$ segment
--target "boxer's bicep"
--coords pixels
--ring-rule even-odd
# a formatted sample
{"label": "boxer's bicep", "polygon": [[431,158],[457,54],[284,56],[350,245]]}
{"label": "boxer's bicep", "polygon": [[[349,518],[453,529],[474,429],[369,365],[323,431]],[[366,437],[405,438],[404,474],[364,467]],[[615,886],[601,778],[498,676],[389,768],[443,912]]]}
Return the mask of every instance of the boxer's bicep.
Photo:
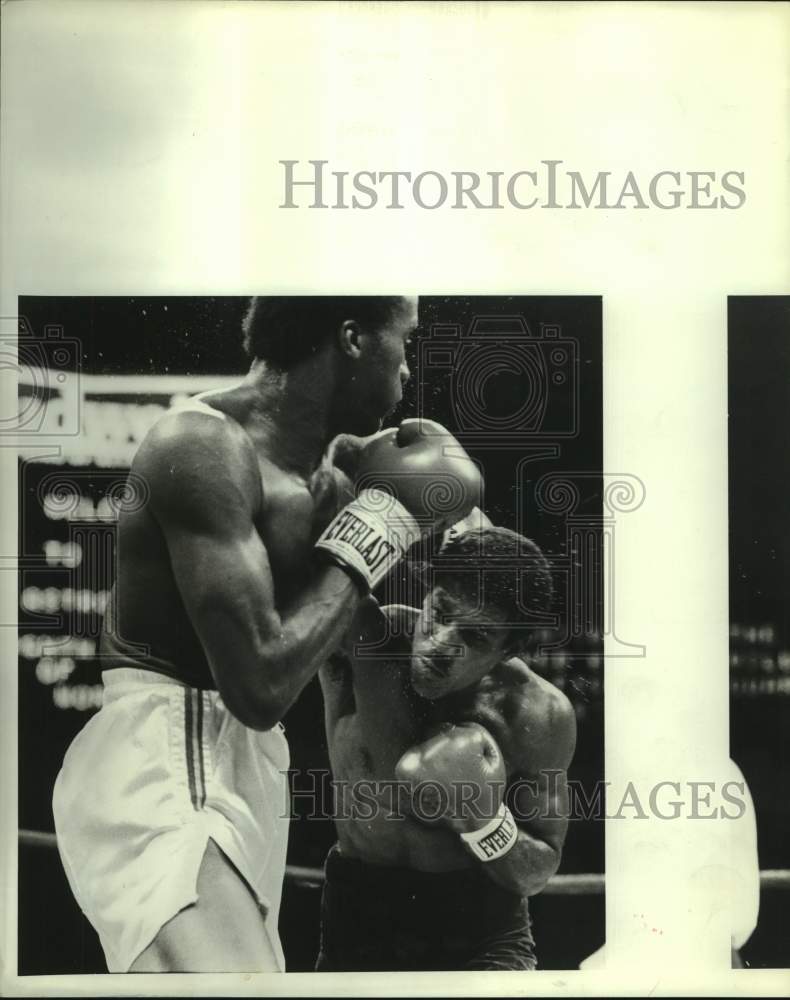
{"label": "boxer's bicep", "polygon": [[205,653],[213,678],[226,705],[241,722],[254,728],[260,728],[267,702],[274,702],[275,696],[270,657],[264,653],[275,646],[282,627],[274,602],[274,588],[265,548],[256,533],[234,537],[225,528],[220,534],[177,530],[170,536],[170,549],[177,583],[187,612]]}
{"label": "boxer's bicep", "polygon": [[513,810],[517,825],[531,837],[548,845],[557,853],[561,851],[567,831],[568,823],[568,803],[567,780],[565,772],[555,767],[550,775],[543,773],[519,776],[530,784],[529,792],[520,790],[516,793],[517,808]]}
{"label": "boxer's bicep", "polygon": [[565,696],[558,691],[549,701],[538,726],[533,719],[525,729],[526,736],[522,744],[517,773],[513,775],[510,792],[513,802],[513,812],[519,827],[532,837],[547,844],[559,854],[563,846],[568,827],[569,801],[567,770],[573,756],[576,740],[576,721],[572,706]]}
{"label": "boxer's bicep", "polygon": [[239,669],[228,662],[229,653],[233,648],[262,646],[276,636],[280,621],[274,602],[274,588],[268,557],[263,543],[255,530],[235,535],[225,526],[215,532],[174,526],[166,535],[176,582],[189,617],[203,645],[213,672]]}

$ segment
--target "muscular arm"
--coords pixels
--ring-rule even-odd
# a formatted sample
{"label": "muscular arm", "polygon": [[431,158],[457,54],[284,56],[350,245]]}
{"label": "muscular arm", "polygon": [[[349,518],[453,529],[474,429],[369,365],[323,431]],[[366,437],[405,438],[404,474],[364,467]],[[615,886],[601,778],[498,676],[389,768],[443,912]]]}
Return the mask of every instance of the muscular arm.
{"label": "muscular arm", "polygon": [[331,565],[318,570],[296,600],[288,608],[278,609],[267,551],[253,523],[263,504],[258,463],[249,440],[238,425],[202,415],[182,414],[162,421],[142,446],[134,466],[150,486],[150,507],[164,534],[176,582],[191,622],[202,645],[219,691],[228,708],[245,726],[263,730],[274,727],[343,636],[360,599],[360,590],[344,571]]}
{"label": "muscular arm", "polygon": [[489,877],[502,886],[525,895],[535,895],[541,891],[559,866],[568,823],[567,769],[575,751],[576,733],[575,715],[567,698],[557,690],[549,698],[542,724],[536,725],[527,707],[520,722],[523,731],[521,763],[510,782],[511,806],[518,828],[518,841],[502,858],[481,865]]}
{"label": "muscular arm", "polygon": [[[319,675],[324,701],[327,736],[331,743],[336,726],[340,720],[356,713],[358,709],[357,696],[357,685],[361,687],[362,707],[370,710],[372,683],[374,692],[373,703],[386,709],[397,687],[395,674],[386,668],[387,659],[382,656],[384,651],[391,650],[394,656],[403,659],[403,642],[393,641],[390,622],[398,625],[400,636],[408,618],[416,613],[415,609],[398,606],[381,607],[373,596],[369,595],[360,602],[338,649],[320,669]],[[370,650],[379,655],[370,659]]]}
{"label": "muscular arm", "polygon": [[377,622],[381,614],[378,603],[370,594],[360,602],[338,648],[320,668],[319,677],[323,696],[327,737],[331,748],[336,727],[340,721],[354,715],[356,711],[356,703],[353,680],[354,647],[361,641],[365,641],[369,628],[368,622]]}

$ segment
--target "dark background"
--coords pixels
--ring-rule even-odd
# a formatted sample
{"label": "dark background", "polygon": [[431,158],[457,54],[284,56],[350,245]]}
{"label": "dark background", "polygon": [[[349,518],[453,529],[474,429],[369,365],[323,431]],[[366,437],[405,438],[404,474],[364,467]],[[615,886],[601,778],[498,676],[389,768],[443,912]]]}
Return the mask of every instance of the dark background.
{"label": "dark background", "polygon": [[[419,413],[445,423],[484,467],[487,511],[494,521],[534,537],[554,563],[557,588],[555,627],[543,630],[534,666],[566,691],[576,709],[579,731],[578,747],[569,776],[590,791],[603,777],[603,736],[600,542],[602,435],[601,299],[592,297],[422,297],[421,330],[412,348],[412,379],[402,403],[388,423]],[[98,374],[243,374],[248,366],[241,349],[240,324],[247,300],[234,298],[36,298],[20,299],[20,311],[35,339],[52,323],[62,328],[64,337],[79,340],[80,361],[59,359],[60,366]],[[25,845],[19,851],[19,972],[25,974],[105,971],[98,941],[70,894],[55,850]],[[56,707],[57,691],[97,685],[99,678],[97,663],[80,657],[67,679],[45,684],[36,675],[42,669],[35,658],[20,657],[19,780],[19,822],[22,829],[52,831],[51,791],[64,751],[91,711]],[[570,969],[604,942],[604,897],[545,895],[531,901],[540,966]],[[47,519],[41,509],[38,488],[53,466],[27,462],[20,473],[22,521],[20,586],[69,587],[69,570],[34,566],[28,557],[41,552],[45,539],[67,540],[76,525]],[[289,879],[285,886],[281,916],[281,933],[290,971],[311,969],[317,948],[319,894],[315,888]],[[305,769],[328,769],[320,690],[314,680],[285,719],[297,791]],[[288,864],[319,867],[334,838],[331,820],[307,820],[301,800],[294,800],[298,817],[291,823]],[[561,872],[603,872],[603,821],[572,821]],[[579,489],[573,519],[593,541],[592,549],[569,541],[567,513],[542,509],[533,488],[542,475],[562,473]],[[463,405],[471,390],[453,382],[467,352],[495,357],[505,343],[524,360],[524,371],[508,362],[493,367],[472,408]],[[92,635],[98,629],[98,615],[71,614],[48,626],[38,617],[20,611],[20,633]],[[79,468],[79,491],[96,501],[106,492],[109,480],[123,481],[124,470],[87,465]],[[593,581],[585,608],[572,613],[567,578],[575,573]],[[426,348],[437,341],[449,359],[432,362]],[[545,454],[518,470],[518,462],[538,448]],[[406,584],[403,573],[387,582],[393,593]],[[474,416],[483,410],[492,418],[482,427]],[[537,373],[531,384],[523,371]],[[106,393],[95,401],[115,399]]]}
{"label": "dark background", "polygon": [[[790,868],[790,642],[790,490],[790,297],[731,297],[728,302],[730,589],[730,727],[731,755],[743,772],[752,792],[757,820],[760,869]],[[752,966],[783,967],[788,966],[787,891],[762,892],[758,927],[741,955]]]}

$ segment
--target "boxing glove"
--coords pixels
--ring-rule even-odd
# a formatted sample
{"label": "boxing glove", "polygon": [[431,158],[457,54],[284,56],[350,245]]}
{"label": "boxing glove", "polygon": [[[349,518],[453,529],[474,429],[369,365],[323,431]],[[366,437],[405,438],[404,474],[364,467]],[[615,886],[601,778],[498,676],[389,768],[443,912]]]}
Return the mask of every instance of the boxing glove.
{"label": "boxing glove", "polygon": [[464,517],[481,501],[482,479],[476,466],[453,436],[436,422],[409,418],[397,428],[385,430],[368,441],[360,451],[357,468],[356,499],[342,509],[317,540],[316,548],[354,575],[367,591],[373,589],[421,536],[445,529]]}
{"label": "boxing glove", "polygon": [[465,847],[481,861],[492,861],[506,854],[517,841],[518,831],[514,820],[503,800],[506,777],[504,760],[496,741],[484,727],[474,723],[446,725],[430,739],[406,752],[397,762],[395,770],[396,778],[411,790],[413,815],[417,818],[440,818],[433,815],[441,807],[441,820],[459,835]]}
{"label": "boxing glove", "polygon": [[436,422],[420,418],[405,419],[399,427],[387,430],[373,437],[361,451],[358,467],[357,489],[380,488],[392,494],[406,507],[424,531],[442,530],[459,521],[481,502],[482,481],[478,468],[452,434]]}

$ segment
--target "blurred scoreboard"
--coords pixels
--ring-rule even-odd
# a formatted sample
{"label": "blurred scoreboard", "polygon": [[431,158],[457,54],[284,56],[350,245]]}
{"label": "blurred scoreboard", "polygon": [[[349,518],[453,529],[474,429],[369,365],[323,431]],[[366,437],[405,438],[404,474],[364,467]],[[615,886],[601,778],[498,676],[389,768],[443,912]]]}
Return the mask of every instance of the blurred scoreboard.
{"label": "blurred scoreboard", "polygon": [[758,625],[730,622],[730,682],[732,695],[741,698],[751,698],[769,696],[790,697],[790,650],[777,640],[779,631],[775,625],[768,623]]}
{"label": "blurred scoreboard", "polygon": [[95,656],[102,616],[114,576],[115,542],[118,515],[125,507],[138,503],[143,492],[127,474],[137,447],[153,423],[170,407],[197,392],[230,383],[226,377],[79,375],[79,393],[60,389],[59,374],[66,383],[76,380],[76,374],[39,370],[20,386],[20,412],[32,410],[37,403],[41,412],[35,434],[19,451],[20,524],[19,601],[19,651],[21,671],[49,690],[52,703],[58,709],[94,710],[100,704],[101,692]]}

